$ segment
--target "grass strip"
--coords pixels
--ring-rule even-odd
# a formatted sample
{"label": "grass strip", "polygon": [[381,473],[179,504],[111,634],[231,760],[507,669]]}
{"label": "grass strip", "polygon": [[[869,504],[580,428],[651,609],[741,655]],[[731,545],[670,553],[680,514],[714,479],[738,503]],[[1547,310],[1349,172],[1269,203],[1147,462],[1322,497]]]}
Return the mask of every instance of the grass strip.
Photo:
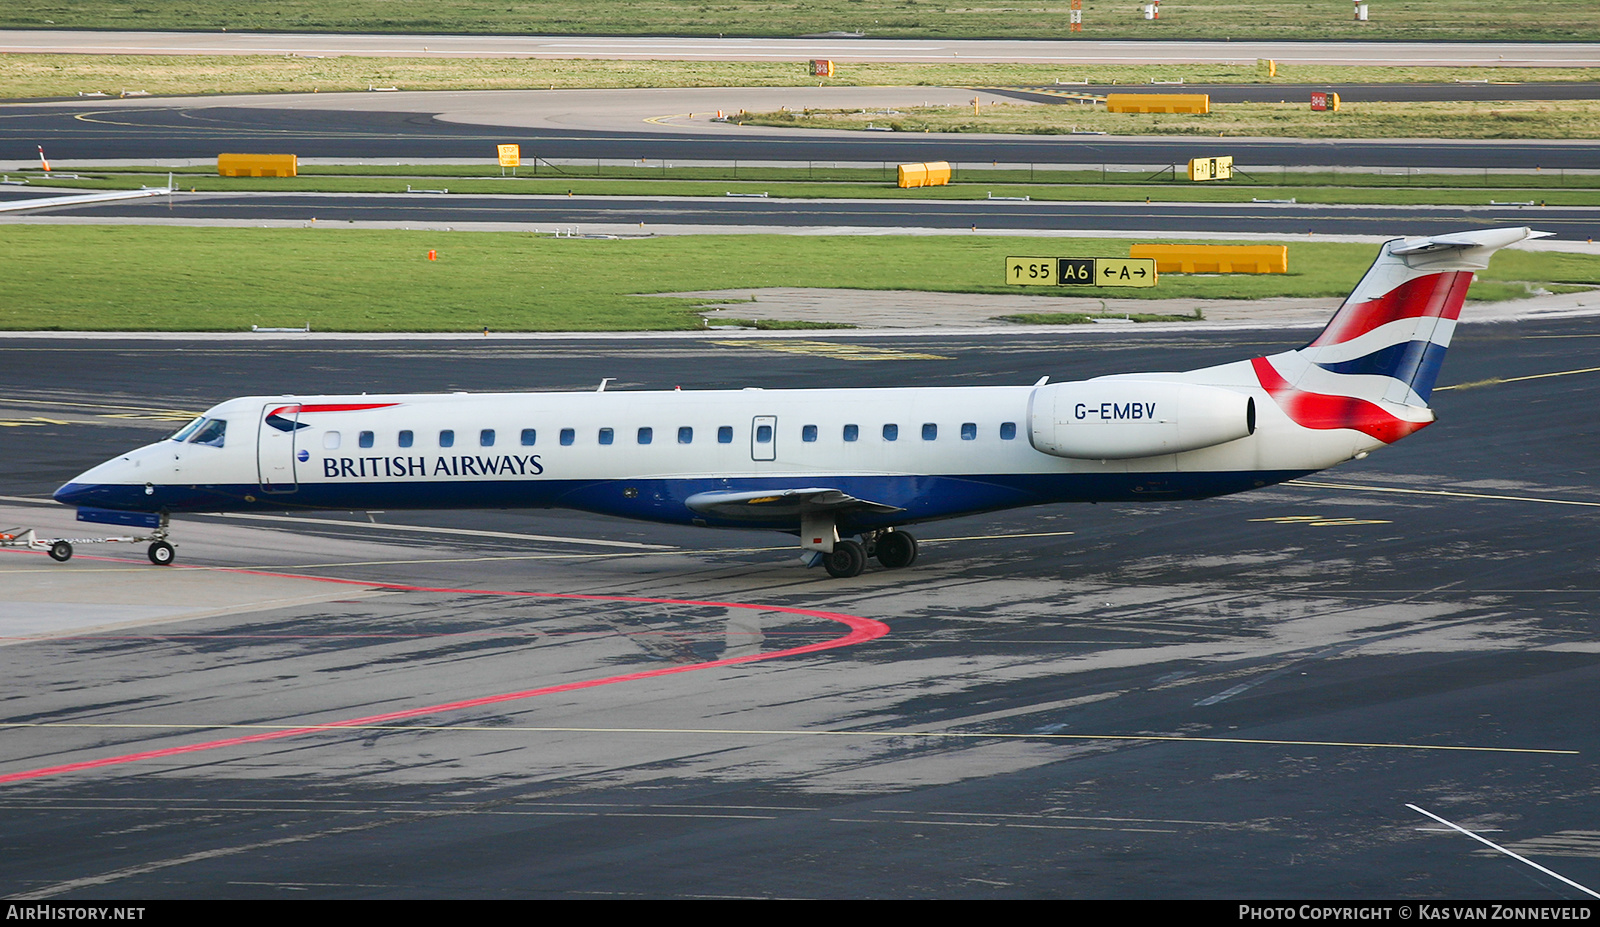
{"label": "grass strip", "polygon": [[806,60],[775,62],[385,57],[344,56],[320,58],[274,55],[96,55],[0,54],[0,96],[11,99],[73,97],[81,93],[174,95],[365,91],[372,87],[396,87],[406,90],[562,89],[713,87],[865,86],[991,87],[1053,84],[1058,80],[1147,85],[1153,80],[1235,84],[1447,83],[1456,80],[1504,82],[1596,81],[1599,67],[1546,68],[1282,66],[1272,80],[1261,76],[1252,58],[1233,65],[1064,65],[984,63],[841,63],[834,78],[822,82],[810,75]]}
{"label": "grass strip", "polygon": [[971,107],[934,106],[910,107],[890,113],[879,111],[806,110],[739,115],[741,124],[816,129],[886,130],[897,132],[982,133],[1029,135],[1065,135],[1077,132],[1101,132],[1123,136],[1149,135],[1203,137],[1225,147],[1227,137],[1286,137],[1319,139],[1388,138],[1515,139],[1600,139],[1600,100],[1562,100],[1550,101],[1345,102],[1337,112],[1313,112],[1308,102],[1214,104],[1208,114],[1110,113],[1098,106],[1004,103],[982,106],[975,115]]}
{"label": "grass strip", "polygon": [[[1158,287],[1148,290],[1010,287],[1000,282],[1006,256],[1125,256],[1132,239],[1036,240],[981,236],[687,236],[618,240],[560,239],[517,233],[358,230],[346,228],[273,229],[47,225],[0,225],[9,272],[0,276],[0,330],[231,331],[310,324],[315,331],[552,331],[686,330],[701,327],[696,301],[640,294],[770,287],[820,287],[1069,296],[1242,299],[1343,296],[1371,263],[1373,246],[1296,240],[1288,242],[1290,275],[1165,275]],[[1600,258],[1556,252],[1503,252],[1468,295],[1478,299],[1528,294],[1528,284],[1600,285]]]}

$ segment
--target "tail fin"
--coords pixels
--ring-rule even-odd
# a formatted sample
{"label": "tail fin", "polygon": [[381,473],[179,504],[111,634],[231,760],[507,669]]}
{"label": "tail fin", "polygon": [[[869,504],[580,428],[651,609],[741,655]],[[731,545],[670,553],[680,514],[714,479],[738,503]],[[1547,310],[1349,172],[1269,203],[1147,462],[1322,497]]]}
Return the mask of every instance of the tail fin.
{"label": "tail fin", "polygon": [[1524,228],[1467,232],[1386,242],[1371,268],[1318,337],[1298,352],[1312,367],[1342,377],[1381,377],[1389,382],[1348,383],[1357,389],[1344,392],[1370,399],[1425,406],[1433,388],[1474,272],[1486,268],[1495,250],[1529,238],[1549,235]]}
{"label": "tail fin", "polygon": [[1300,425],[1313,428],[1356,428],[1387,444],[1433,421],[1427,406],[1474,272],[1486,268],[1495,250],[1527,239],[1551,235],[1526,228],[1505,228],[1390,241],[1384,244],[1375,262],[1318,337],[1297,351],[1253,361],[1260,383]]}

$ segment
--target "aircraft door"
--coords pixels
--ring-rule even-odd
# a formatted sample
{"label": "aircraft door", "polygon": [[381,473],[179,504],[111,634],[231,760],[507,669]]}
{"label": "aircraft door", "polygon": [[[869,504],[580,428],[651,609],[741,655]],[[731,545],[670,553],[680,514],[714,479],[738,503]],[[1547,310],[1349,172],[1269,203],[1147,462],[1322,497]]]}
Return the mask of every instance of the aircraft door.
{"label": "aircraft door", "polygon": [[258,429],[258,477],[262,493],[284,494],[297,491],[297,455],[300,451],[296,437],[302,426],[298,421],[301,404],[278,402],[263,407],[261,422]]}
{"label": "aircraft door", "polygon": [[752,423],[751,450],[752,459],[756,461],[774,461],[776,456],[776,416],[755,416]]}

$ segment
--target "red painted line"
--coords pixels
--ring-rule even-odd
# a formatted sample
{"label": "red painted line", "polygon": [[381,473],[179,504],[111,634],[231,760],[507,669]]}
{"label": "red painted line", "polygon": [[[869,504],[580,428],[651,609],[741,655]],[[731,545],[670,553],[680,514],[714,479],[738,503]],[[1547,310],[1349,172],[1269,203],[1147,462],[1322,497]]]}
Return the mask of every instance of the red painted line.
{"label": "red painted line", "polygon": [[850,629],[849,634],[827,641],[765,653],[657,669],[469,699],[363,717],[286,729],[0,775],[0,783],[15,782],[267,741],[344,728],[364,726],[580,690],[745,663],[776,659],[860,644],[886,635],[890,628],[881,621],[842,613],[780,606],[645,597],[526,592],[417,586],[324,577],[313,577],[252,570],[216,570],[222,572],[280,577],[402,591],[614,602],[693,605],[785,613],[840,622]]}

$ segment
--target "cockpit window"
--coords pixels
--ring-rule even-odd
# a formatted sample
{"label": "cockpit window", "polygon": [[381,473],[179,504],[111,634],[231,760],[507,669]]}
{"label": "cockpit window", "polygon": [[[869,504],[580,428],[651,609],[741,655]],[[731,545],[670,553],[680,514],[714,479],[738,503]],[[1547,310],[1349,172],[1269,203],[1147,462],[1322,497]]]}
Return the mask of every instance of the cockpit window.
{"label": "cockpit window", "polygon": [[214,419],[207,422],[189,438],[188,443],[192,443],[217,447],[222,447],[224,443],[226,427],[226,421],[221,419]]}
{"label": "cockpit window", "polygon": [[206,418],[202,416],[194,419],[177,432],[171,436],[171,440],[179,442],[184,442],[198,429],[207,422]]}

